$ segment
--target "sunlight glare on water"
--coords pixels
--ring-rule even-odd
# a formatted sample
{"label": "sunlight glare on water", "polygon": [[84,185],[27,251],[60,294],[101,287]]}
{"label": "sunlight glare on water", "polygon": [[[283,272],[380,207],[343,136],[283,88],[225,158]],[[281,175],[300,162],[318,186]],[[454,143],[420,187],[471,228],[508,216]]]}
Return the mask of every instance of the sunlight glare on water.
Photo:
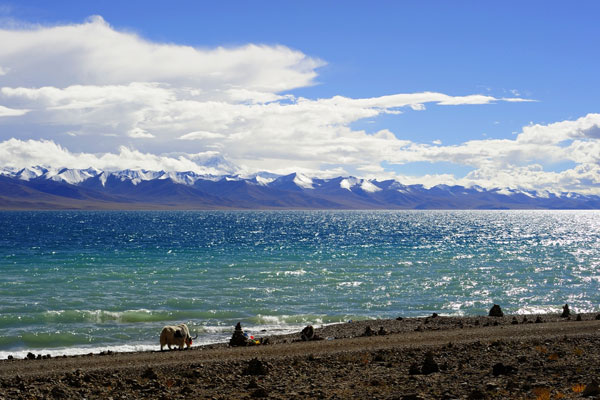
{"label": "sunlight glare on water", "polygon": [[102,349],[129,345],[130,340],[149,346],[156,342],[162,325],[186,321],[204,342],[226,340],[238,320],[250,330],[266,329],[272,333],[298,330],[308,323],[319,324],[366,318],[428,315],[434,312],[451,315],[484,314],[494,302],[510,313],[557,312],[566,301],[577,313],[600,310],[600,212],[592,211],[252,211],[221,212],[0,212],[0,271],[0,355],[33,349]]}

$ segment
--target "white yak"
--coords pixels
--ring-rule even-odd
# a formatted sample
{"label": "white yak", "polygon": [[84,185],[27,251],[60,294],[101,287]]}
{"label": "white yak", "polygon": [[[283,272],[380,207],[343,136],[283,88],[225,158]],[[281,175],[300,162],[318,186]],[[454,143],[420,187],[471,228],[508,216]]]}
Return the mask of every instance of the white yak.
{"label": "white yak", "polygon": [[172,345],[178,346],[180,350],[184,348],[184,343],[188,348],[192,345],[192,341],[196,339],[197,335],[193,339],[190,335],[189,330],[186,324],[180,324],[176,326],[166,326],[161,330],[160,338],[161,352],[166,344],[170,350]]}

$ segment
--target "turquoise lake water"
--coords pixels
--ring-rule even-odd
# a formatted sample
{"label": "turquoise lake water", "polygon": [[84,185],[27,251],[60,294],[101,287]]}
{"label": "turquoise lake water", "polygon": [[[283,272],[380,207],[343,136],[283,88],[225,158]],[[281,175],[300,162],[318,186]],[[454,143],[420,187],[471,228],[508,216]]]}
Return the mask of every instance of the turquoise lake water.
{"label": "turquoise lake water", "polygon": [[28,353],[73,354],[110,350],[120,351],[158,349],[159,332],[163,325],[184,322],[199,335],[198,344],[228,340],[237,321],[253,335],[296,331],[308,324],[315,325],[368,318],[429,315],[433,312],[449,315],[474,315],[486,313],[494,302],[510,313],[558,312],[566,301],[575,312],[600,311],[600,211],[357,211],[117,212],[0,212],[0,358]]}

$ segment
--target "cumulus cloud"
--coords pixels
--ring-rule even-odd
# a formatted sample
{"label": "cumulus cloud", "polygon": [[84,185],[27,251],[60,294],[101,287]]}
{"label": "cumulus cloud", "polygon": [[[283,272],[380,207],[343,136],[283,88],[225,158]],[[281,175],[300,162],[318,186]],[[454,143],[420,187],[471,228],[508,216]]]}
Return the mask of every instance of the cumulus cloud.
{"label": "cumulus cloud", "polygon": [[258,92],[277,92],[312,84],[316,74],[315,69],[325,63],[320,60],[283,46],[248,45],[234,48],[203,49],[172,44],[150,42],[133,33],[114,30],[101,16],[94,16],[82,24],[16,29],[0,29],[0,64],[11,71],[3,80],[6,85],[32,87],[50,86],[63,87],[80,84],[93,85],[120,85],[132,82],[160,82],[206,90],[229,89],[239,87]]}
{"label": "cumulus cloud", "polygon": [[542,145],[549,144],[557,144],[567,140],[578,139],[600,139],[600,114],[591,113],[574,121],[564,121],[553,123],[546,125],[532,124],[523,128],[523,132],[518,135],[517,142],[524,144],[531,143]]}

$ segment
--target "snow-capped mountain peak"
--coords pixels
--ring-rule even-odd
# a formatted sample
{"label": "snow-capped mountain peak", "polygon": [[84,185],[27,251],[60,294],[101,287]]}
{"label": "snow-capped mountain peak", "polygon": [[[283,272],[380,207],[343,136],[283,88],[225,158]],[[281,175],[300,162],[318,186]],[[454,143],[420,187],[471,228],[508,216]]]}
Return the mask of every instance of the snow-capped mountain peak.
{"label": "snow-capped mountain peak", "polygon": [[[258,173],[251,176],[229,175],[204,175],[193,172],[153,171],[131,169],[109,172],[93,168],[79,169],[34,166],[26,168],[5,167],[0,169],[0,185],[6,185],[0,197],[0,207],[13,207],[36,208],[42,203],[51,208],[72,207],[85,199],[93,203],[81,207],[90,208],[101,207],[120,208],[127,203],[127,209],[143,203],[145,208],[177,207],[186,208],[292,208],[325,209],[415,209],[441,209],[552,208],[575,208],[600,209],[600,196],[586,195],[571,192],[557,193],[547,191],[539,192],[520,189],[501,188],[487,189],[476,186],[469,188],[456,185],[438,185],[428,188],[422,185],[406,185],[392,180],[380,181],[349,177],[340,177],[328,179],[314,178],[298,173],[281,176],[265,172]],[[67,195],[64,205],[55,203]],[[38,193],[31,197],[26,197],[31,193]],[[16,189],[19,185],[27,190]],[[71,186],[67,191],[65,185]]]}

